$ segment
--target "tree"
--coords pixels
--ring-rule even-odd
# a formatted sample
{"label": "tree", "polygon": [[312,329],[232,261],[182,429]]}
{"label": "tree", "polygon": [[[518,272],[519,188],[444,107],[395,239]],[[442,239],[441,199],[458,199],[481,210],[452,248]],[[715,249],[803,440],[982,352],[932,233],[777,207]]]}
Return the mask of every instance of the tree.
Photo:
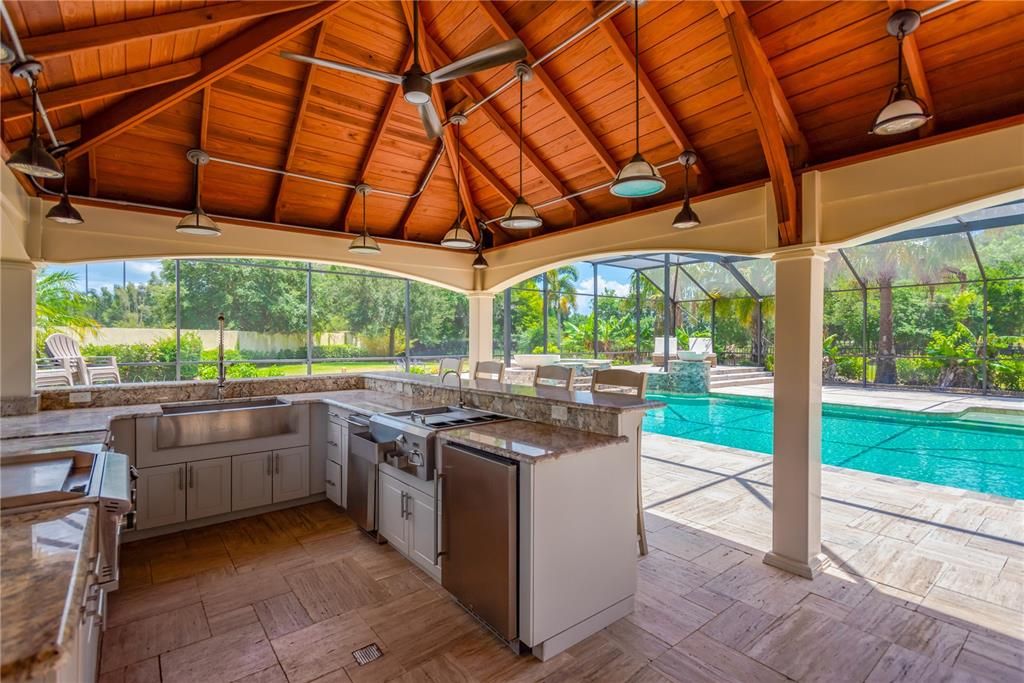
{"label": "tree", "polygon": [[576,307],[576,285],[579,279],[579,274],[574,266],[564,266],[546,272],[543,277],[547,286],[548,306],[550,311],[554,313],[556,322],[556,345],[561,351],[562,343],[562,322]]}
{"label": "tree", "polygon": [[77,275],[70,271],[57,270],[44,273],[38,277],[36,282],[35,309],[37,336],[44,338],[63,328],[69,328],[80,337],[87,332],[96,330],[99,326],[98,322],[87,313],[90,303],[89,296],[77,290]]}

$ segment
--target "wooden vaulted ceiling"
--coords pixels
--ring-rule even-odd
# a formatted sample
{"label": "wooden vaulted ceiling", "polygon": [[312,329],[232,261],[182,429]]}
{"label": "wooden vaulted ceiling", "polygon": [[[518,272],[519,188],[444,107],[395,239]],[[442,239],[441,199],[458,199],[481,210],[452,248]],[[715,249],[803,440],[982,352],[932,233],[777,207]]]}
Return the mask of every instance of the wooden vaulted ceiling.
{"label": "wooden vaulted ceiling", "polygon": [[[410,0],[365,2],[267,2],[6,0],[25,50],[45,64],[39,88],[60,138],[75,145],[69,157],[69,181],[75,194],[187,209],[193,199],[187,149],[198,146],[218,157],[411,195],[422,182],[441,143],[426,140],[414,108],[402,100],[399,87],[285,59],[282,49],[401,73],[411,61]],[[664,163],[689,146],[701,157],[691,191],[719,190],[772,177],[783,240],[795,240],[795,169],[1011,116],[1024,112],[1024,2],[959,2],[929,14],[906,45],[908,74],[936,117],[927,127],[908,135],[881,137],[866,133],[895,78],[896,43],[884,30],[889,13],[905,5],[923,11],[938,1],[820,2],[649,2],[640,6],[640,148],[650,162]],[[633,153],[633,18],[627,7],[542,64],[525,88],[524,195],[536,205],[607,181]],[[428,1],[419,4],[424,31],[420,62],[427,70],[504,39],[520,37],[534,61],[613,4],[563,0]],[[214,162],[203,170],[203,205],[211,214],[355,232],[361,225],[360,203],[352,190]],[[512,86],[472,113],[462,132],[463,200],[484,220],[502,215],[518,192],[518,89]],[[436,243],[456,216],[452,126],[447,128],[446,149],[425,191],[413,200],[372,193],[367,214],[372,234]],[[675,164],[663,170],[669,188],[657,197],[630,203],[602,190],[550,204],[541,211],[547,232],[677,200],[682,195],[682,170]],[[513,76],[510,65],[435,87],[436,102],[450,115],[480,101]],[[31,132],[27,86],[3,70],[2,134],[7,149],[17,149]]]}

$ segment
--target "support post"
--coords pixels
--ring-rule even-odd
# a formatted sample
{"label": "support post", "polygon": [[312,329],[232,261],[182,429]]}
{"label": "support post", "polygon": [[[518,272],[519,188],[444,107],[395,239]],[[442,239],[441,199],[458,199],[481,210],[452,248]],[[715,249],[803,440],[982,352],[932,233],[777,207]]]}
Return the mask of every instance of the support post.
{"label": "support post", "polygon": [[175,281],[175,346],[175,381],[181,381],[181,326],[181,298],[180,275],[180,259],[175,259],[174,265]]}
{"label": "support post", "polygon": [[[543,329],[543,353],[548,354],[548,339],[549,335],[548,326],[549,311],[548,306],[548,279],[546,273],[542,275],[542,307]],[[561,354],[561,349],[558,350]]]}
{"label": "support post", "polygon": [[13,261],[0,261],[0,289],[3,293],[3,304],[0,308],[0,415],[13,415],[31,413],[37,411],[37,398],[33,395],[34,383],[35,287],[35,267],[31,262]]}
{"label": "support post", "polygon": [[634,271],[635,305],[634,313],[635,331],[635,363],[640,365],[641,359],[641,352],[641,298],[640,279],[642,276],[639,271]]}
{"label": "support post", "polygon": [[504,291],[503,304],[504,308],[503,313],[503,320],[504,360],[507,368],[511,365],[512,352],[511,327],[511,295],[512,293],[511,286]]}
{"label": "support post", "polygon": [[593,275],[593,308],[592,312],[593,316],[593,358],[598,359],[598,345],[599,341],[598,322],[598,267],[596,262],[592,263]]}
{"label": "support post", "polygon": [[469,314],[469,366],[471,374],[479,361],[493,360],[493,309],[494,295],[490,293],[473,292],[468,294]]}
{"label": "support post", "polygon": [[309,262],[306,263],[306,355],[307,375],[312,375],[312,360],[313,338],[312,311],[312,264]]}
{"label": "support post", "polygon": [[405,371],[409,372],[411,368],[411,357],[410,359],[411,347],[411,280],[405,280],[404,303],[404,332],[405,336],[404,353],[404,359]]}
{"label": "support post", "polygon": [[664,273],[663,293],[664,297],[663,304],[663,368],[666,373],[669,371],[669,343],[670,337],[669,326],[671,318],[672,300],[670,292],[670,255],[666,253],[664,256]]}
{"label": "support post", "polygon": [[825,252],[817,248],[802,248],[776,254],[776,346],[775,350],[772,549],[764,558],[765,563],[811,579],[828,566],[828,559],[821,551],[821,407],[823,296]]}

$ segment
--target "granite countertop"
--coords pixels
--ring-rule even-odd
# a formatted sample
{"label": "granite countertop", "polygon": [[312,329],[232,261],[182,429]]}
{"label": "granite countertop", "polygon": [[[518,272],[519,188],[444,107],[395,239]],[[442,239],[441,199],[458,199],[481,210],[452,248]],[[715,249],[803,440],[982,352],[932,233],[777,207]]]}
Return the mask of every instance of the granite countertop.
{"label": "granite countertop", "polygon": [[371,414],[379,412],[392,412],[421,409],[435,406],[436,403],[396,393],[360,389],[325,392],[315,392],[281,395],[281,399],[295,404],[320,402],[347,410]]}
{"label": "granite countertop", "polygon": [[3,617],[0,627],[0,640],[3,644],[0,678],[6,681],[24,681],[43,675],[57,664],[76,624],[88,572],[88,560],[96,511],[93,505],[59,507],[41,511],[0,515],[2,530],[0,545],[3,561],[0,595]]}
{"label": "granite countertop", "polygon": [[511,459],[523,462],[536,462],[546,459],[585,452],[611,445],[627,443],[628,439],[624,436],[610,436],[521,420],[508,420],[477,425],[438,432],[439,440],[478,448]]}
{"label": "granite countertop", "polygon": [[6,457],[38,450],[79,446],[87,444],[102,444],[106,436],[106,429],[92,431],[78,432],[63,434],[46,435],[35,437],[9,438],[0,439],[0,457]]}

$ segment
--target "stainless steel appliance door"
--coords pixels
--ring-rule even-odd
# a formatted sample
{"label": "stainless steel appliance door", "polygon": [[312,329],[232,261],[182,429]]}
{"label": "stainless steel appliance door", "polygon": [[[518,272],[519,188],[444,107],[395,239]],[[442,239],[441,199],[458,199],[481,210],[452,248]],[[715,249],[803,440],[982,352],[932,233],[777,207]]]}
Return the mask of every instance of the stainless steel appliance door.
{"label": "stainless steel appliance door", "polygon": [[476,614],[506,640],[513,641],[518,636],[517,573],[517,543],[518,531],[517,464],[447,443],[443,448],[443,476],[441,482],[441,500],[442,530],[441,535],[442,585],[467,608]]}
{"label": "stainless steel appliance door", "polygon": [[378,466],[378,445],[370,440],[369,432],[359,432],[357,428],[350,428],[349,437],[349,470],[346,494],[347,511],[359,527],[367,531],[375,531],[377,527],[376,522],[376,497]]}

